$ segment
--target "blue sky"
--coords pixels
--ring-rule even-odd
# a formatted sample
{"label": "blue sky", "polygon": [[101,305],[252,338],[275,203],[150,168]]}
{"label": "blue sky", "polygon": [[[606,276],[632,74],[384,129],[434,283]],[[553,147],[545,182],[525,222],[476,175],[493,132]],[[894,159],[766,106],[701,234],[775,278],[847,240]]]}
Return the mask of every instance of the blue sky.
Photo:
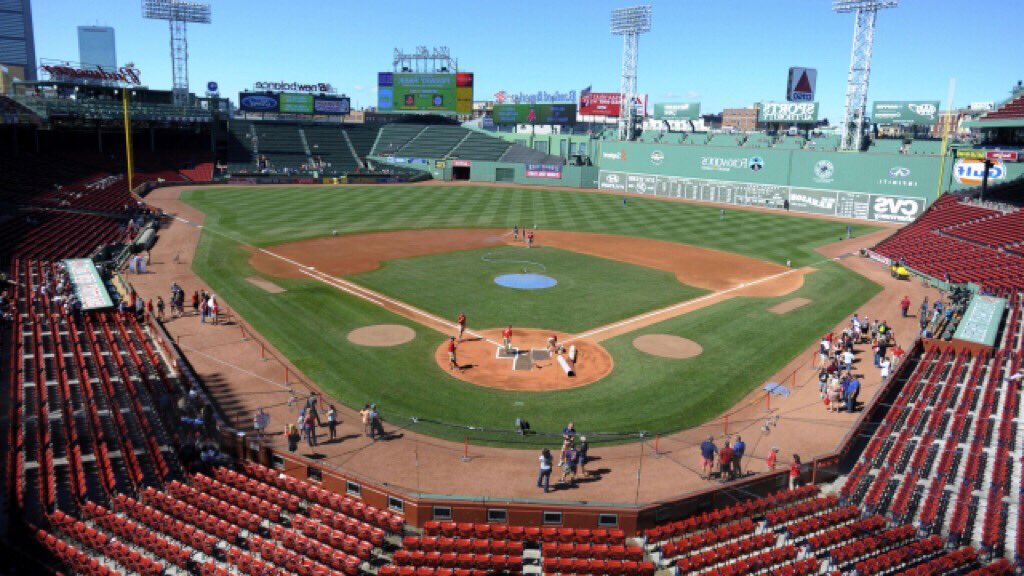
{"label": "blue sky", "polygon": [[[558,2],[534,0],[397,0],[390,2],[334,0],[212,0],[213,24],[189,27],[191,90],[201,92],[210,79],[219,82],[221,93],[235,99],[238,91],[260,81],[328,82],[353,98],[353,107],[374,105],[376,72],[390,69],[394,47],[448,45],[462,70],[475,73],[476,100],[491,99],[494,92],[566,91],[592,85],[595,91],[618,91],[622,40],[608,33],[608,12],[637,2],[622,1]],[[701,101],[704,113],[784,97],[786,70],[793,65],[817,67],[821,116],[836,121],[842,112],[854,16],[832,13],[830,0],[653,0],[653,30],[640,40],[639,86],[654,102]],[[1024,12],[1024,0],[903,0],[899,7],[879,14],[869,100],[934,99],[945,103],[950,77],[957,80],[954,104],[1003,100],[1024,72],[1014,64]],[[115,27],[118,63],[133,61],[142,71],[144,82],[154,88],[170,88],[169,30],[166,23],[141,18],[141,0],[32,0],[37,58],[78,60],[76,26],[101,24]]]}

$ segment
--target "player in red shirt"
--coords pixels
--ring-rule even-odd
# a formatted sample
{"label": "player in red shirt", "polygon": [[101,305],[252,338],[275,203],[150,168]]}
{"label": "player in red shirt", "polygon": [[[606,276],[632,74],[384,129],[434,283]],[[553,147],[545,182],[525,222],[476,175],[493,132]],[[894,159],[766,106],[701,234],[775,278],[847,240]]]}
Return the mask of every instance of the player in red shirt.
{"label": "player in red shirt", "polygon": [[512,328],[510,324],[503,330],[502,335],[503,343],[506,353],[511,353],[511,346]]}
{"label": "player in red shirt", "polygon": [[526,235],[527,243],[528,248],[532,248],[534,237],[534,232],[532,231],[528,231]]}
{"label": "player in red shirt", "polygon": [[450,369],[454,371],[461,371],[461,369],[457,362],[456,357],[456,342],[455,337],[450,337],[447,345]]}
{"label": "player in red shirt", "polygon": [[458,331],[458,338],[461,343],[463,340],[463,334],[465,330],[467,318],[464,312],[460,312],[459,316],[457,317]]}

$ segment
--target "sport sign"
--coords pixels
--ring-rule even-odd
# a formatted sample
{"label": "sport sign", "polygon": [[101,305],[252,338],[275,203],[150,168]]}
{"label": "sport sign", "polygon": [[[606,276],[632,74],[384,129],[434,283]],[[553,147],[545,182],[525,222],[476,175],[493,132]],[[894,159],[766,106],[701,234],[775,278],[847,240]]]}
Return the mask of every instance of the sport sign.
{"label": "sport sign", "polygon": [[769,123],[812,123],[818,121],[818,102],[763,102],[758,109],[758,121]]}

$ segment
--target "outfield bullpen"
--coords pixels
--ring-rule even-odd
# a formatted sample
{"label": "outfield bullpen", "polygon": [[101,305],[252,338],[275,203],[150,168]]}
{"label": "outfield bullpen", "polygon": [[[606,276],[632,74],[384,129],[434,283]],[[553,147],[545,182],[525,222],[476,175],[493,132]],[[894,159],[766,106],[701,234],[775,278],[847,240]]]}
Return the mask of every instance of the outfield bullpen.
{"label": "outfield bullpen", "polygon": [[[415,417],[463,425],[509,429],[516,417],[529,418],[535,429],[558,430],[570,418],[585,430],[666,432],[699,424],[726,410],[879,290],[876,284],[814,253],[814,248],[845,235],[846,223],[729,209],[722,218],[718,207],[635,199],[625,205],[616,197],[582,192],[460,186],[390,186],[331,188],[214,188],[188,191],[182,198],[207,214],[204,233],[192,267],[255,328],[330,394],[351,406],[377,401],[392,421]],[[288,251],[289,265],[316,266],[325,279],[339,277],[450,320],[461,309],[469,315],[472,329],[497,329],[503,324],[580,334],[596,339],[615,362],[611,372],[590,385],[552,392],[497,390],[456,378],[438,366],[434,353],[449,329],[385,309],[315,279],[264,267],[243,244],[265,247],[271,252]],[[734,258],[737,278],[753,281],[772,271],[801,280],[787,289],[758,295],[704,281],[685,254],[679,256],[679,267],[690,264],[691,280],[656,263],[607,258],[588,241],[535,249],[529,259],[519,257],[526,248],[498,246],[514,223],[536,229],[539,243],[563,233],[581,233],[711,248]],[[360,250],[376,250],[371,241],[343,248],[346,236],[377,231],[449,229],[487,229],[502,258],[483,258],[496,250],[474,243],[411,251],[377,265],[333,270],[322,268],[323,261],[360,260]],[[563,284],[562,290],[517,293],[491,284],[493,276],[533,265],[500,261],[534,260]],[[685,359],[658,357],[636,349],[634,339],[648,333],[683,337],[700,345],[701,354]],[[352,330],[380,324],[403,325],[416,333],[412,340],[394,347],[362,346],[347,339]],[[459,439],[463,433],[455,428],[420,425],[418,431]],[[285,291],[273,293],[250,282],[260,275]],[[796,298],[810,301],[781,315],[776,307]],[[785,272],[786,259],[807,271]],[[650,314],[650,310],[668,306],[672,313]],[[563,299],[578,300],[578,307],[562,306]],[[615,325],[639,314],[643,321]],[[853,226],[858,236],[874,228]]]}

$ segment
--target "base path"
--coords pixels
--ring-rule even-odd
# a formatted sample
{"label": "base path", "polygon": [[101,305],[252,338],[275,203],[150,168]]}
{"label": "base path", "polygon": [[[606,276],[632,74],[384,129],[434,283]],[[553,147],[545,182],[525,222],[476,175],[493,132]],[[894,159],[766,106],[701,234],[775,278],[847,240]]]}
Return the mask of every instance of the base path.
{"label": "base path", "polygon": [[468,339],[457,346],[457,361],[464,369],[453,373],[449,368],[447,341],[442,341],[435,353],[435,358],[439,366],[456,378],[482,386],[515,391],[550,391],[580,387],[594,382],[604,377],[613,370],[613,359],[599,344],[586,340],[577,340],[572,343],[577,349],[577,360],[574,377],[568,377],[553,356],[540,359],[529,358],[532,350],[545,351],[547,340],[551,335],[556,335],[561,343],[567,338],[566,334],[540,330],[519,328],[513,329],[512,344],[518,351],[519,370],[513,365],[518,359],[499,354],[498,347],[491,342],[501,342],[501,330],[480,330],[481,335],[490,340]]}
{"label": "base path", "polygon": [[[627,504],[654,502],[718,485],[700,479],[698,443],[711,433],[720,442],[726,428],[721,419],[660,438],[658,458],[653,455],[653,441],[611,447],[592,442],[591,455],[598,458],[590,468],[600,471],[594,480],[544,495],[535,485],[538,450],[505,449],[470,445],[468,462],[462,460],[464,449],[462,442],[450,442],[398,428],[409,423],[388,421],[387,405],[381,406],[387,431],[396,433],[393,440],[375,443],[364,437],[359,415],[341,400],[354,404],[362,399],[337,398],[339,441],[323,444],[314,450],[301,445],[297,456],[311,457],[310,464],[372,480],[405,492],[478,498]],[[284,385],[283,366],[301,375],[269,342],[266,347],[267,360],[262,360],[259,342],[244,337],[237,325],[204,326],[196,316],[188,315],[165,325],[184,350],[198,377],[203,380],[225,412],[242,428],[249,430],[256,408],[263,405],[271,416],[271,429],[278,433],[268,439],[277,450],[287,450],[280,431],[296,418],[300,402],[289,408],[290,388]],[[806,462],[813,455],[833,451],[859,414],[825,412],[819,399],[815,372],[808,367],[817,350],[816,342],[766,381],[782,382],[793,390],[788,398],[773,398],[769,408],[764,402],[761,383],[729,412],[728,433],[742,435],[748,446],[744,469],[757,474],[765,471],[764,459],[772,445],[781,447],[780,463],[788,463],[790,453],[798,452]],[[145,299],[165,296],[172,280],[189,292],[206,286],[189,267],[201,230],[178,220],[161,230],[148,274],[126,277]],[[934,300],[938,292],[919,283],[892,280],[885,268],[866,258],[845,258],[839,263],[881,284],[885,289],[859,309],[862,315],[889,320],[901,345],[907,349],[917,333],[917,318],[901,318],[897,304],[906,294],[917,304],[925,295]],[[202,215],[177,199],[182,187],[155,189],[147,198],[148,203],[193,222],[202,222]],[[895,230],[891,229],[819,250],[827,258],[873,245]],[[869,360],[857,363],[863,374],[861,398],[866,401],[879,389],[879,379]],[[859,358],[870,357],[870,348],[858,346]],[[293,383],[296,395],[308,392]],[[558,449],[557,437],[549,448]],[[640,406],[622,409],[643,410]]]}

